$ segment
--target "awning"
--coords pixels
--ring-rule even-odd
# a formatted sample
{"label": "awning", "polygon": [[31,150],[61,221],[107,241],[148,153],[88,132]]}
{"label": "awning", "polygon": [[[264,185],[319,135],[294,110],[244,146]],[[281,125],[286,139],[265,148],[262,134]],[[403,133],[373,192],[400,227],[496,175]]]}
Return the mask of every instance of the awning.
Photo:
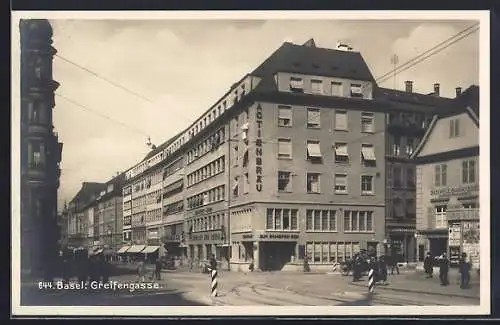
{"label": "awning", "polygon": [[117,254],[122,254],[126,252],[131,246],[124,246],[120,248],[117,252]]}
{"label": "awning", "polygon": [[345,144],[336,144],[334,145],[335,149],[335,154],[339,156],[346,156],[347,158],[348,154],[347,145]]}
{"label": "awning", "polygon": [[156,252],[160,247],[158,246],[146,246],[146,248],[140,252],[143,253],[148,254]]}
{"label": "awning", "polygon": [[322,157],[319,143],[308,143],[307,145],[308,155],[311,157],[321,158]]}
{"label": "awning", "polygon": [[131,246],[129,250],[128,249],[127,253],[138,253],[142,251],[146,246],[147,245],[134,245],[132,246]]}
{"label": "awning", "polygon": [[374,148],[371,146],[363,146],[361,149],[363,159],[369,161],[375,161],[376,159],[375,153],[374,152]]}

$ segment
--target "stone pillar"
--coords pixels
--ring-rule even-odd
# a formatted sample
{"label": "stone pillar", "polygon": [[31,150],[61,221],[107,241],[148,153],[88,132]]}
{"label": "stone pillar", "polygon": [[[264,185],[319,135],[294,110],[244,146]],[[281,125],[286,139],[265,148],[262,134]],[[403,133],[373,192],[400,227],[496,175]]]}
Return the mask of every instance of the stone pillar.
{"label": "stone pillar", "polygon": [[207,246],[204,244],[202,244],[202,259],[204,260],[208,259],[207,252]]}
{"label": "stone pillar", "polygon": [[258,241],[255,241],[252,246],[253,246],[253,251],[254,265],[255,269],[259,269],[261,268],[260,261],[260,246]]}

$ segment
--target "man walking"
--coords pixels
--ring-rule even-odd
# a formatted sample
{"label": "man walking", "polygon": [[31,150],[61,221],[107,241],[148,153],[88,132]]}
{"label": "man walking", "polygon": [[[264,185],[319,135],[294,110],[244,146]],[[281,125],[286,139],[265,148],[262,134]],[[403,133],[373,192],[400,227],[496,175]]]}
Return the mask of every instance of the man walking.
{"label": "man walking", "polygon": [[444,253],[440,256],[439,261],[439,267],[440,267],[439,271],[439,275],[442,287],[443,286],[447,286],[449,283],[448,279],[449,265],[449,261],[446,253]]}
{"label": "man walking", "polygon": [[397,260],[398,260],[394,254],[392,256],[391,254],[390,261],[391,271],[391,275],[394,275],[394,270],[396,270],[396,274],[399,275],[400,273],[398,264]]}
{"label": "man walking", "polygon": [[469,262],[467,262],[466,257],[467,259],[467,255],[464,251],[461,256],[459,263],[460,281],[460,288],[465,289],[469,288],[470,276],[470,272],[471,266]]}
{"label": "man walking", "polygon": [[428,251],[424,259],[424,271],[426,274],[426,278],[432,278],[433,274],[433,260],[431,255]]}
{"label": "man walking", "polygon": [[213,253],[209,261],[210,269],[213,270],[217,270],[217,262],[214,254]]}
{"label": "man walking", "polygon": [[161,270],[163,265],[162,261],[160,257],[158,257],[155,262],[155,276],[156,280],[161,280]]}

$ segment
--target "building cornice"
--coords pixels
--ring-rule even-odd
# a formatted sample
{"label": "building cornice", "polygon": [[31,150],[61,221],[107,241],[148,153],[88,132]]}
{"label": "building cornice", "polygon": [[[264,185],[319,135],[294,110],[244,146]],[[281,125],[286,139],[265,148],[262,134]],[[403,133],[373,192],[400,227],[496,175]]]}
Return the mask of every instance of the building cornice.
{"label": "building cornice", "polygon": [[433,163],[444,162],[452,160],[466,158],[470,157],[479,156],[479,146],[475,146],[473,147],[466,148],[450,151],[440,152],[432,155],[422,156],[415,158],[415,163],[420,164],[429,164]]}

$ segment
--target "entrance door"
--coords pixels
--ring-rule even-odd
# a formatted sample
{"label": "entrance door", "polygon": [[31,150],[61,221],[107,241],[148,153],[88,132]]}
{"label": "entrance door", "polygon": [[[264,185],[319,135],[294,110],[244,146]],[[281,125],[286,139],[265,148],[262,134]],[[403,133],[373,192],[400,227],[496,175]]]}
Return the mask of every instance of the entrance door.
{"label": "entrance door", "polygon": [[290,262],[295,250],[296,242],[260,242],[261,252],[261,258],[263,262],[263,270],[270,271],[277,271],[282,269],[286,263]]}
{"label": "entrance door", "polygon": [[424,261],[425,253],[425,245],[419,245],[418,248],[418,260],[419,262],[423,262]]}
{"label": "entrance door", "polygon": [[447,252],[447,238],[433,238],[429,240],[430,246],[430,251],[432,256],[439,256],[443,253]]}

